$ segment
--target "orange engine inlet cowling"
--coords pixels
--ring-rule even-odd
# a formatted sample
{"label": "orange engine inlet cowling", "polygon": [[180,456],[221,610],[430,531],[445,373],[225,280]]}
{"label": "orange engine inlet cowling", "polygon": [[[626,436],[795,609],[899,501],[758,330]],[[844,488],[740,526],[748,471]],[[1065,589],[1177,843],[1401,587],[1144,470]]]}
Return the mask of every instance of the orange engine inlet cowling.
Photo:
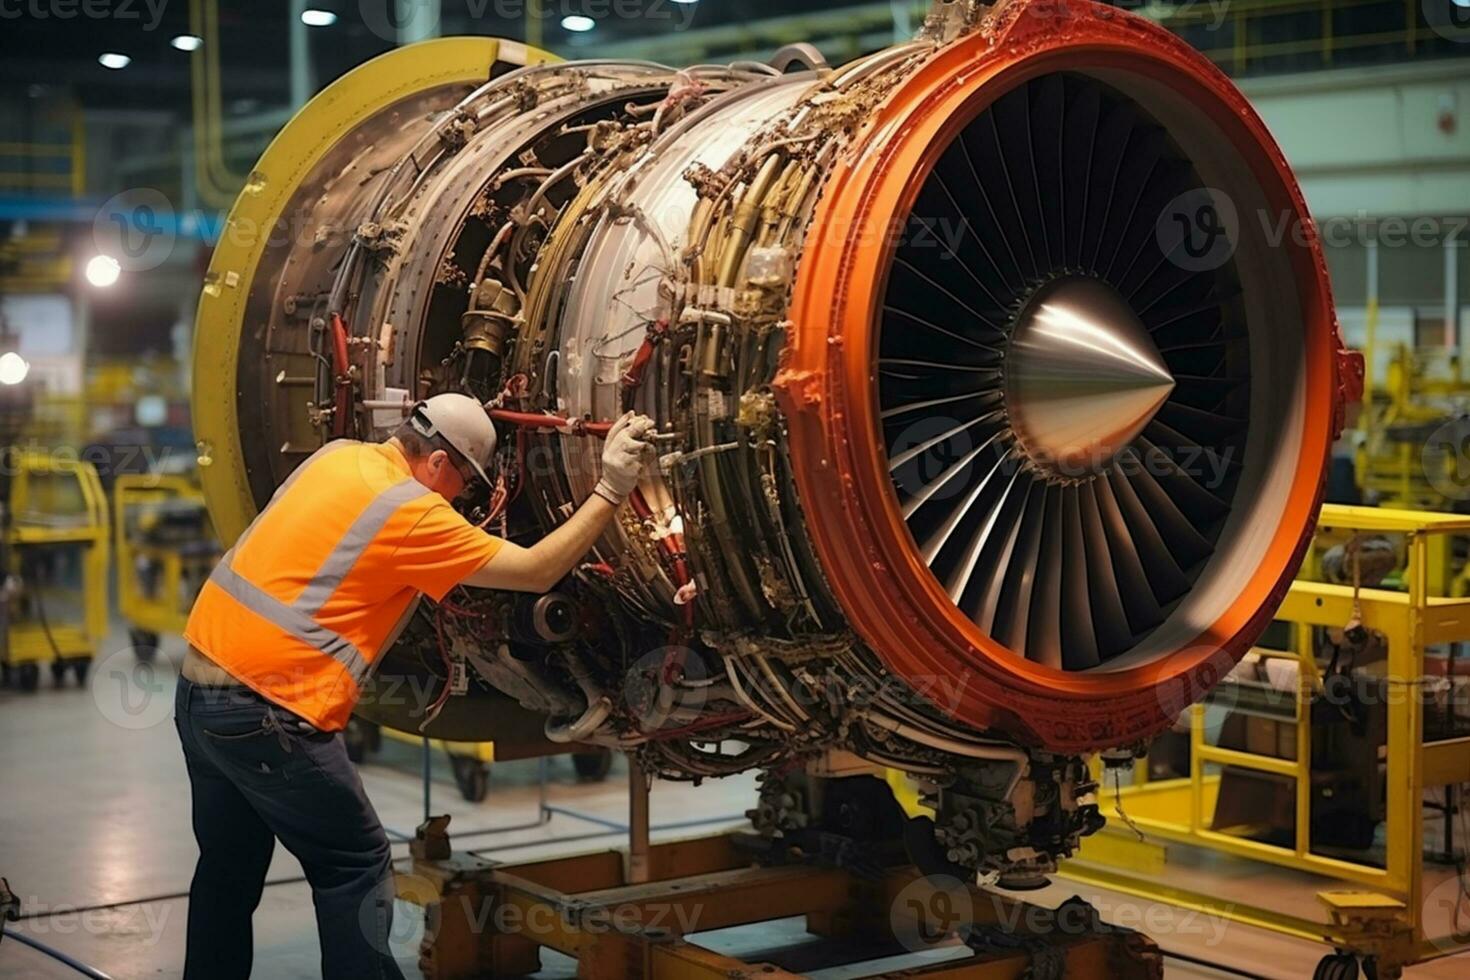
{"label": "orange engine inlet cowling", "polygon": [[[1211,63],[1162,28],[1085,1],[1005,4],[985,29],[960,39],[900,84],[871,125],[861,149],[838,163],[808,237],[843,244],[811,251],[794,286],[792,339],[776,388],[790,420],[793,465],[814,538],[832,587],[856,629],[893,672],[920,686],[936,676],[970,676],[948,713],[957,723],[1004,730],[1054,749],[1081,751],[1136,743],[1164,729],[1237,663],[1281,602],[1312,532],[1332,442],[1341,428],[1343,358],[1323,257],[1300,191],[1274,141],[1239,91]],[[963,228],[957,249],[937,237]],[[1285,223],[1303,235],[1267,236]]]}

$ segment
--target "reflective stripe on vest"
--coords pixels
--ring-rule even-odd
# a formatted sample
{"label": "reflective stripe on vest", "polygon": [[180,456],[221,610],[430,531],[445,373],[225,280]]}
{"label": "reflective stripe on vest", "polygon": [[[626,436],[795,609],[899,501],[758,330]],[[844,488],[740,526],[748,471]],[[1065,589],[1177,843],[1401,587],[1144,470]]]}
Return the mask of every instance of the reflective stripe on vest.
{"label": "reflective stripe on vest", "polygon": [[242,577],[231,568],[235,548],[216,566],[209,579],[243,606],[307,645],[321,651],[341,663],[359,686],[365,679],[370,665],[354,644],[316,622],[313,618],[336,590],[393,515],[405,504],[431,491],[410,477],[382,492],[361,513],[330,552],[296,600],[288,605]]}

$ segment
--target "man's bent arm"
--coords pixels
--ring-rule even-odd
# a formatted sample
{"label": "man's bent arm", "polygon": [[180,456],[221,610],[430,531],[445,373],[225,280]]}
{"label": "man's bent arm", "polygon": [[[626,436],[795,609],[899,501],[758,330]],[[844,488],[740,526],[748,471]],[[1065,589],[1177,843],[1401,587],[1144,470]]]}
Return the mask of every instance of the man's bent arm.
{"label": "man's bent arm", "polygon": [[540,593],[547,591],[568,574],[591,549],[616,513],[617,507],[600,495],[592,494],[570,519],[528,549],[507,541],[487,563],[464,579],[462,584],[473,587]]}

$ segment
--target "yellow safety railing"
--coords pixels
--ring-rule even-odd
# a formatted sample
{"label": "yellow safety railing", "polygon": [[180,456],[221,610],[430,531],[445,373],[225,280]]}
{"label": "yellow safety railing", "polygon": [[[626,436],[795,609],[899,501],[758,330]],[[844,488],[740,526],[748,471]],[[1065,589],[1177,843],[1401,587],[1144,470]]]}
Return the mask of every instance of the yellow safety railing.
{"label": "yellow safety railing", "polygon": [[[1422,13],[1420,0],[1404,0],[1402,25],[1391,29],[1344,33],[1338,31],[1334,16],[1336,12],[1366,7],[1385,7],[1383,0],[1234,0],[1226,5],[1201,3],[1174,7],[1147,7],[1140,11],[1172,30],[1182,31],[1203,26],[1222,26],[1229,21],[1231,42],[1228,46],[1200,48],[1204,54],[1232,73],[1241,73],[1264,58],[1305,54],[1317,55],[1323,68],[1331,65],[1337,51],[1374,47],[1400,48],[1405,57],[1412,57],[1429,29],[1420,23]],[[1252,27],[1269,18],[1313,13],[1318,16],[1318,30],[1315,35],[1278,41],[1251,41]],[[1188,34],[1191,41],[1199,42],[1196,33]]]}
{"label": "yellow safety railing", "polygon": [[[1296,689],[1286,695],[1295,711],[1289,742],[1295,751],[1268,754],[1211,744],[1206,702],[1188,709],[1190,764],[1188,777],[1149,780],[1145,761],[1135,765],[1132,783],[1117,792],[1129,822],[1147,837],[1310,873],[1373,892],[1374,908],[1392,910],[1393,928],[1370,927],[1334,905],[1333,892],[1321,894],[1333,917],[1328,922],[1203,895],[1170,886],[1155,860],[1151,876],[1138,875],[1117,839],[1132,830],[1113,820],[1098,846],[1085,843],[1079,859],[1065,864],[1062,874],[1101,886],[1204,911],[1227,918],[1377,956],[1381,962],[1414,963],[1470,948],[1465,933],[1426,935],[1423,897],[1424,790],[1470,782],[1470,737],[1425,740],[1423,698],[1426,650],[1470,640],[1470,599],[1437,595],[1435,585],[1442,582],[1446,536],[1470,536],[1470,518],[1374,508],[1327,505],[1321,515],[1323,536],[1387,535],[1404,541],[1401,588],[1363,588],[1302,579],[1294,582],[1276,617],[1292,629],[1291,650],[1256,649],[1257,656],[1296,661]],[[1387,703],[1383,864],[1328,855],[1312,845],[1313,701],[1323,686],[1314,651],[1314,629],[1343,627],[1354,617],[1386,639],[1387,657],[1382,679]],[[1289,846],[1249,838],[1211,827],[1221,786],[1220,766],[1265,773],[1293,782],[1294,836]],[[1103,790],[1109,802],[1114,792],[1110,783]]]}
{"label": "yellow safety railing", "polygon": [[[80,109],[71,108],[57,125],[48,126],[49,141],[0,141],[0,193],[42,197],[83,197],[86,187],[85,127]],[[52,291],[71,282],[73,269],[70,251],[59,224],[34,224],[26,234],[0,242],[0,267],[8,271],[0,277],[0,292],[20,293]]]}

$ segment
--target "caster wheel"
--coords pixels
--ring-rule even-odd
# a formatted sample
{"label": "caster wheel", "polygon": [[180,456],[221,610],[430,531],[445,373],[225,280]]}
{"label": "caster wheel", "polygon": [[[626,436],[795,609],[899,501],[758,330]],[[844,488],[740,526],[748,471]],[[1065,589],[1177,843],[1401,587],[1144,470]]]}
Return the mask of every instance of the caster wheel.
{"label": "caster wheel", "polygon": [[152,662],[157,654],[160,638],[158,634],[150,631],[135,628],[129,630],[129,636],[133,651],[137,661],[145,663]]}
{"label": "caster wheel", "polygon": [[477,759],[451,755],[450,758],[456,783],[462,796],[466,801],[479,803],[485,799],[488,791],[489,772],[487,767]]}
{"label": "caster wheel", "polygon": [[68,661],[59,659],[52,661],[49,665],[50,672],[54,685],[59,688],[64,686],[68,667]]}
{"label": "caster wheel", "polygon": [[91,658],[87,657],[80,657],[74,659],[71,664],[72,669],[79,686],[85,687],[91,663]]}
{"label": "caster wheel", "polygon": [[609,776],[613,760],[611,752],[607,751],[597,751],[594,752],[573,753],[572,760],[578,782],[589,783],[602,782]]}
{"label": "caster wheel", "polygon": [[12,666],[7,663],[0,663],[0,689],[7,689],[13,686]]}
{"label": "caster wheel", "polygon": [[20,690],[27,693],[36,691],[39,687],[40,673],[39,665],[33,663],[20,664],[15,668],[16,682]]}
{"label": "caster wheel", "polygon": [[1359,973],[1357,959],[1352,954],[1335,953],[1324,956],[1319,962],[1313,975],[1313,980],[1357,980]]}

